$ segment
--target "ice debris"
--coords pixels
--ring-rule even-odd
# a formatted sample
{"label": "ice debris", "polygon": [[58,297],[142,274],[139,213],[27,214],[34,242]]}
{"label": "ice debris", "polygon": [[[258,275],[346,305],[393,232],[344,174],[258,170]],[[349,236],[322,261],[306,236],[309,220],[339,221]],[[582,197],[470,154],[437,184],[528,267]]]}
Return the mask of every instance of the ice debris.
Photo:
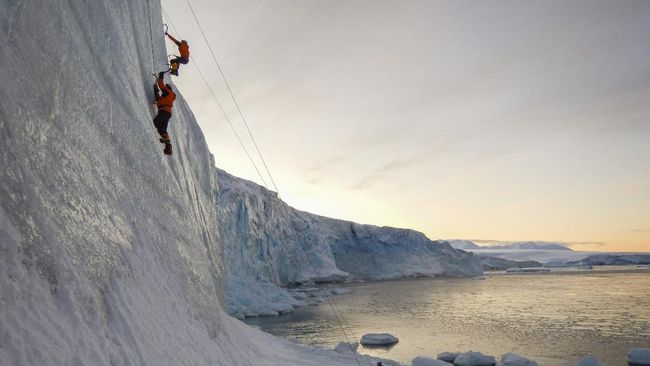
{"label": "ice debris", "polygon": [[363,345],[376,346],[386,346],[394,344],[400,340],[398,338],[390,334],[386,333],[369,333],[364,335],[363,335],[360,343]]}
{"label": "ice debris", "polygon": [[453,366],[453,364],[448,362],[437,359],[436,359],[429,357],[419,356],[415,358],[414,358],[412,362],[412,366]]}
{"label": "ice debris", "polygon": [[454,361],[454,365],[459,366],[494,366],[496,363],[496,359],[492,356],[485,355],[479,352],[474,352],[470,351],[470,352],[461,353]]}
{"label": "ice debris", "polygon": [[505,353],[502,357],[499,363],[497,363],[497,366],[538,366],[537,362],[528,359],[520,355],[513,353]]}
{"label": "ice debris", "polygon": [[629,366],[645,366],[650,365],[650,348],[632,348],[628,353],[628,362]]}
{"label": "ice debris", "polygon": [[588,357],[584,357],[577,362],[574,366],[598,366],[600,365],[596,358],[595,358],[591,356],[586,356]]}
{"label": "ice debris", "polygon": [[443,352],[437,355],[437,359],[440,360],[447,362],[453,363],[460,353],[458,352]]}
{"label": "ice debris", "polygon": [[344,342],[339,342],[335,348],[335,351],[342,354],[348,353],[352,353],[352,349],[356,352],[358,348],[359,344],[356,342],[350,342],[352,343]]}

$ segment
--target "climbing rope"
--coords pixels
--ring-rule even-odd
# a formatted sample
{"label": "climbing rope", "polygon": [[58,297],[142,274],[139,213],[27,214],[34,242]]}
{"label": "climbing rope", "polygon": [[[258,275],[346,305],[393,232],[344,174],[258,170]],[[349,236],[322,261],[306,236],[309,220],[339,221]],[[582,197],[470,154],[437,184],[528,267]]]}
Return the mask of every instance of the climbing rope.
{"label": "climbing rope", "polygon": [[216,57],[199,21],[193,8],[189,0],[185,0],[189,7],[196,23],[211,54],[214,61],[234,103],[250,137],[265,168],[267,173],[271,180],[276,192],[280,195],[279,191],[271,173],[251,131],[247,122],[242,112],[238,102]]}
{"label": "climbing rope", "polygon": [[[355,349],[349,339],[342,322],[345,322],[348,329],[350,329],[350,327],[342,312],[334,300],[329,295],[328,291],[323,291],[327,299],[328,304],[332,311],[348,345],[358,365],[360,366],[360,361],[358,358],[357,353]],[[304,246],[300,240],[297,229],[293,225],[293,229],[297,239],[298,239],[299,245],[312,268],[314,272],[316,276],[317,270],[314,264]]]}
{"label": "climbing rope", "polygon": [[[279,197],[279,193],[271,174],[254,139],[252,134],[230,87],[219,65],[193,9],[188,0],[186,0],[190,9],[208,47],[218,68],[243,121],[262,161]],[[337,304],[327,291],[323,291],[329,305],[333,313],[337,323],[358,365],[362,365],[352,344],[343,324],[350,330],[349,324]],[[265,181],[249,153],[217,98],[203,73],[197,64],[195,56],[193,63],[198,71],[211,94],[230,126],[260,177],[266,186]],[[301,249],[312,269],[315,275],[318,272],[316,267],[300,239],[297,229],[293,225],[293,229]],[[161,6],[163,14],[176,34],[180,34],[172,21],[171,17]]]}
{"label": "climbing rope", "polygon": [[[205,76],[199,67],[195,56],[192,56],[192,63],[195,67],[199,73],[210,93],[215,102],[218,106],[223,115],[236,137],[239,143],[250,161],[265,187],[268,188],[266,181],[254,161],[251,155],[245,145],[227,114],[215,94]],[[163,7],[161,6],[162,11],[167,20],[172,27],[175,33],[180,36],[180,33],[173,23],[169,14],[165,11]]]}
{"label": "climbing rope", "polygon": [[150,42],[151,46],[152,64],[152,68],[153,72],[156,72],[155,65],[155,52],[153,38],[152,20],[151,22],[152,15],[150,7],[150,1],[152,0],[147,0],[148,18],[149,25],[150,31]]}

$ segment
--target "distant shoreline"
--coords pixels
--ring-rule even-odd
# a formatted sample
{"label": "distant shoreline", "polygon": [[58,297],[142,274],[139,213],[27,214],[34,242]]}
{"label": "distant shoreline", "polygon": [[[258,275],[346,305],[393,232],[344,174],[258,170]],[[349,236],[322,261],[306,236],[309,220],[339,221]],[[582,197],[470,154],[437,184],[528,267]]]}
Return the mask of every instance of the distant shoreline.
{"label": "distant shoreline", "polygon": [[[516,272],[508,273],[504,271],[485,271],[483,275],[490,276],[505,276],[528,275],[551,275],[596,274],[627,273],[646,273],[650,274],[650,268],[637,268],[636,265],[623,266],[617,265],[611,266],[604,265],[600,266],[593,266],[593,269],[580,269],[569,267],[565,267],[549,268],[552,270],[548,272]],[[619,267],[617,268],[606,268],[608,267]],[[626,268],[620,268],[622,267],[628,267]]]}

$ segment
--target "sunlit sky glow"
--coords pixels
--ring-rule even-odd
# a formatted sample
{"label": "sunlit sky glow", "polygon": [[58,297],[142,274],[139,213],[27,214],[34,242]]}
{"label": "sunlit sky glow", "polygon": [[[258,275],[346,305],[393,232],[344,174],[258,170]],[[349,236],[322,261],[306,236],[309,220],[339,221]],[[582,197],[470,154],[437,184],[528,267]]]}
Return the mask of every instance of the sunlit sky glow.
{"label": "sunlit sky glow", "polygon": [[[538,240],[566,242],[578,250],[650,251],[650,1],[634,1],[236,1],[190,0],[276,181],[282,198],[297,209],[356,222],[412,228],[423,232],[432,238],[466,238],[492,240]],[[238,176],[261,182],[193,65],[186,65],[174,81],[194,110],[218,166]],[[255,152],[185,0],[163,0],[163,5],[183,38],[189,40],[194,63],[202,69],[251,153]]]}

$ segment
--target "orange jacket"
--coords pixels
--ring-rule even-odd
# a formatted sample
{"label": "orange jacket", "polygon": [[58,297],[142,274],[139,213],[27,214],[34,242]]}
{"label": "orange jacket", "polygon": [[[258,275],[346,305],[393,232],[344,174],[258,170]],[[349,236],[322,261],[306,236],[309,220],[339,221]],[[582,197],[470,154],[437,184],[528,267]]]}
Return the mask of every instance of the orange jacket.
{"label": "orange jacket", "polygon": [[189,44],[185,41],[180,42],[172,36],[168,34],[166,35],[178,46],[180,54],[180,56],[184,58],[189,59],[190,54],[189,51]]}
{"label": "orange jacket", "polygon": [[171,114],[172,110],[173,104],[176,98],[176,94],[169,88],[164,83],[162,78],[157,78],[157,84],[163,95],[161,96],[156,95],[156,103],[159,111],[162,110],[167,112]]}

